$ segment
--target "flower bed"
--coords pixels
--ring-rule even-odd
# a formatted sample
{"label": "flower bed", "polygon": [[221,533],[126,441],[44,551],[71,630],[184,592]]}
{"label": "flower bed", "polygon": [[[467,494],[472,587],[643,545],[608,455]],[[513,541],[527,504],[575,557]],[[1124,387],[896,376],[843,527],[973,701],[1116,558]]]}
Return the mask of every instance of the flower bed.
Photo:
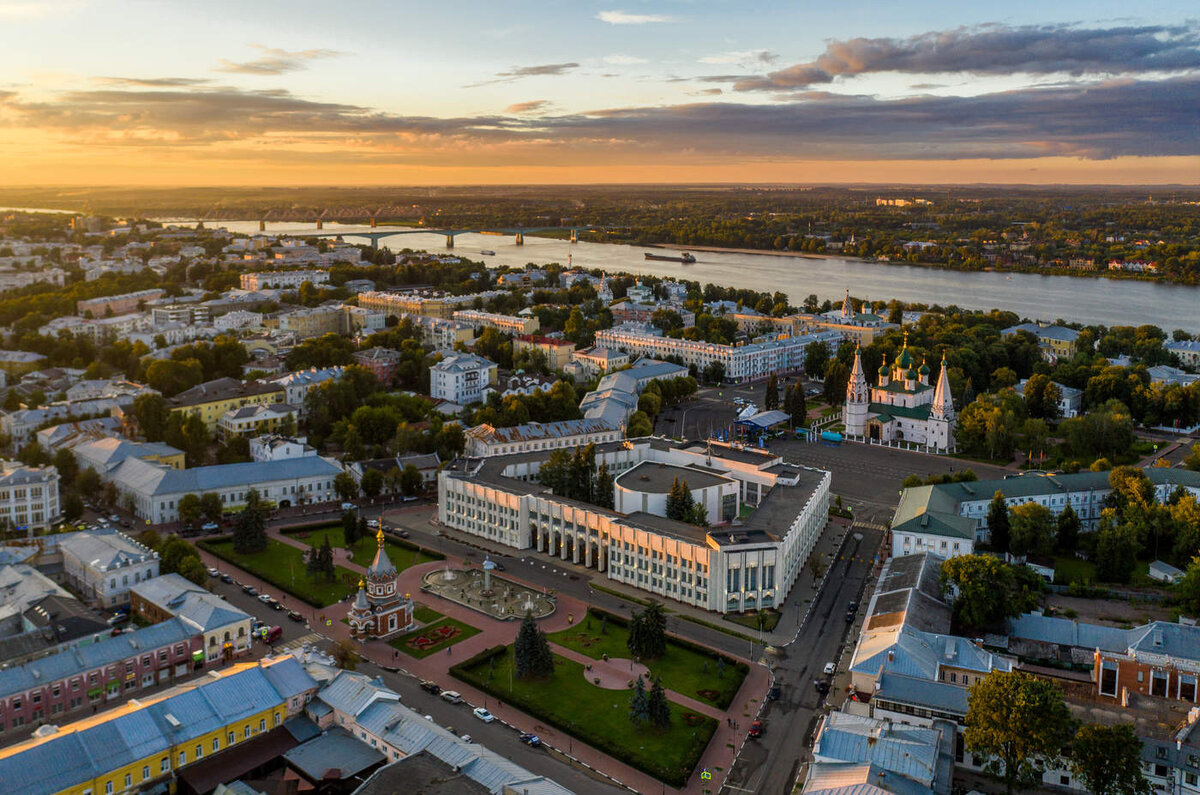
{"label": "flower bed", "polygon": [[423,651],[451,639],[462,632],[457,626],[444,624],[435,627],[406,641],[407,645],[419,651]]}

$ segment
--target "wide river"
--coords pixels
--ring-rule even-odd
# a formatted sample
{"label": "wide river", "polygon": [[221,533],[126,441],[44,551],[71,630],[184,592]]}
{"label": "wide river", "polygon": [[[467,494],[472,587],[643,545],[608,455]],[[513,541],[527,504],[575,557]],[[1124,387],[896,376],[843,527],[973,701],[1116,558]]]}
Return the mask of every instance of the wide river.
{"label": "wide river", "polygon": [[[783,291],[796,306],[810,294],[839,302],[846,289],[873,302],[892,299],[986,310],[998,307],[1032,319],[1074,321],[1088,324],[1119,325],[1154,324],[1169,332],[1179,327],[1196,333],[1200,314],[1200,287],[1145,281],[991,272],[963,272],[833,257],[812,258],[734,253],[694,252],[698,262],[688,265],[644,260],[643,252],[656,250],[637,246],[566,241],[528,236],[523,246],[515,246],[513,237],[471,234],[456,235],[454,250],[446,249],[444,235],[420,233],[390,237],[380,242],[395,251],[405,248],[455,254],[484,261],[491,266],[559,263],[591,268],[694,280],[770,292]],[[267,233],[299,235],[316,231],[312,223],[267,223]],[[208,221],[205,225],[251,235],[259,233],[257,221]],[[371,231],[369,225],[329,224],[323,232]],[[195,223],[179,219],[161,219],[169,223]],[[484,249],[495,251],[495,256],[480,256]],[[346,242],[362,242],[352,236]]]}

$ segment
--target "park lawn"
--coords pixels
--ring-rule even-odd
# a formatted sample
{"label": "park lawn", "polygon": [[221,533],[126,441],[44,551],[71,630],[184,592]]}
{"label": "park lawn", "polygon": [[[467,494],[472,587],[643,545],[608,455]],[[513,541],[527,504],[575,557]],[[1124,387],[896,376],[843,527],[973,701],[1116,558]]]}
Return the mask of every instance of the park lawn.
{"label": "park lawn", "polygon": [[[388,641],[389,645],[403,653],[415,658],[420,659],[450,647],[479,633],[480,629],[448,616],[442,619]],[[455,627],[459,630],[458,634],[446,640],[424,648],[415,648],[408,645],[408,641],[424,634],[429,631],[442,626],[450,626]]]}
{"label": "park lawn", "polygon": [[1073,555],[1067,554],[1054,557],[1055,571],[1055,583],[1060,584],[1069,584],[1073,582],[1081,582],[1088,581],[1095,583],[1096,577],[1094,564],[1088,561],[1080,560]]}
{"label": "park lawn", "polygon": [[[465,668],[452,668],[454,675],[517,707],[537,719],[543,720],[608,754],[673,786],[681,786],[686,783],[717,727],[714,719],[691,712],[671,702],[671,726],[665,731],[634,726],[629,719],[630,690],[607,690],[591,684],[585,677],[582,664],[554,655],[555,675],[551,681],[523,681],[512,676],[513,656],[510,645],[503,654]],[[685,719],[685,714],[691,715],[692,726]]]}
{"label": "park lawn", "polygon": [[[757,612],[748,612],[743,614],[728,614],[724,616],[725,620],[738,624],[756,631],[759,629],[758,616]],[[767,610],[762,627],[763,631],[773,631],[777,625],[781,618],[781,614],[775,610]]]}
{"label": "park lawn", "polygon": [[[340,523],[332,523],[328,525],[288,534],[293,538],[312,547],[319,547],[327,535],[332,548],[345,548],[344,531]],[[385,539],[385,551],[398,573],[412,566],[435,560],[423,551],[410,549],[399,545],[389,539]],[[378,546],[373,535],[367,538],[360,539],[354,548],[351,559],[355,564],[365,567],[369,566],[374,559]]]}
{"label": "park lawn", "polygon": [[416,602],[414,605],[414,620],[421,624],[430,624],[444,617],[442,614],[422,603]]}
{"label": "park lawn", "polygon": [[[718,676],[718,661],[702,653],[681,645],[668,638],[666,654],[658,660],[644,661],[653,676],[661,676],[664,688],[724,709],[733,701],[747,673],[746,666],[727,663]],[[628,629],[612,621],[607,622],[605,634],[600,634],[601,619],[589,613],[581,624],[548,635],[549,641],[596,659],[601,659],[604,654],[616,659],[631,658],[627,645]]]}
{"label": "park lawn", "polygon": [[290,594],[318,607],[324,607],[338,602],[354,590],[359,576],[344,567],[336,567],[337,580],[328,583],[323,579],[310,577],[307,573],[302,549],[273,539],[268,539],[267,547],[261,552],[246,554],[235,553],[232,540],[199,541],[200,546],[215,555],[251,573]]}

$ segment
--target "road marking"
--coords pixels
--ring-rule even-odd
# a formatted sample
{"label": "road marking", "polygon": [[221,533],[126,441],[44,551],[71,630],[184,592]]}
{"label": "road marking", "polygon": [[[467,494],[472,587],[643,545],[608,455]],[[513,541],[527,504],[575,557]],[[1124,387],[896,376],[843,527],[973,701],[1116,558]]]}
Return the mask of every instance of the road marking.
{"label": "road marking", "polygon": [[289,651],[300,648],[306,645],[314,645],[324,639],[322,636],[315,632],[311,632],[287,643],[277,647],[277,651]]}

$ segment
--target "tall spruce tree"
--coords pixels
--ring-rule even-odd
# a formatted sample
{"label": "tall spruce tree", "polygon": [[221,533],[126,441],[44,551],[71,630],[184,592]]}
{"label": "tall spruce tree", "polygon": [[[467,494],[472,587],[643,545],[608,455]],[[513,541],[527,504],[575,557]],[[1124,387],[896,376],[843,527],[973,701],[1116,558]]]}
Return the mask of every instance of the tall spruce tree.
{"label": "tall spruce tree", "polygon": [[602,508],[612,509],[614,506],[614,480],[608,468],[606,463],[602,463],[599,468],[597,476],[594,498],[595,504]]}
{"label": "tall spruce tree", "polygon": [[994,551],[1002,553],[1008,553],[1010,545],[1010,530],[1009,511],[1002,492],[997,489],[988,508],[988,525],[991,541],[991,546]]}
{"label": "tall spruce tree", "polygon": [[685,519],[687,509],[683,498],[681,485],[679,479],[675,478],[671,486],[666,499],[665,511],[667,518],[682,521]]}
{"label": "tall spruce tree", "polygon": [[671,719],[669,704],[660,678],[656,677],[648,696],[648,715],[650,723],[661,730],[670,727]]}
{"label": "tall spruce tree", "polygon": [[650,705],[643,677],[639,675],[635,683],[634,692],[629,702],[629,713],[630,721],[639,725],[643,724],[650,720]]}
{"label": "tall spruce tree", "polygon": [[779,408],[779,403],[778,380],[776,375],[773,371],[769,376],[767,381],[763,407],[767,410],[773,410]]}
{"label": "tall spruce tree", "polygon": [[234,526],[233,537],[233,545],[236,552],[241,553],[249,553],[261,551],[267,547],[265,510],[262,505],[258,490],[251,488],[247,494],[245,507],[238,516]]}
{"label": "tall spruce tree", "polygon": [[639,613],[643,626],[643,640],[641,646],[641,657],[648,659],[657,659],[665,654],[667,641],[665,611],[662,603],[655,600],[650,600],[646,607]]}
{"label": "tall spruce tree", "polygon": [[353,549],[359,540],[358,523],[354,511],[348,510],[343,512],[341,520],[344,544],[347,549]]}
{"label": "tall spruce tree", "polygon": [[526,679],[532,677],[534,672],[537,640],[537,627],[531,612],[527,611],[520,627],[514,643],[514,660],[516,676],[521,679]]}

